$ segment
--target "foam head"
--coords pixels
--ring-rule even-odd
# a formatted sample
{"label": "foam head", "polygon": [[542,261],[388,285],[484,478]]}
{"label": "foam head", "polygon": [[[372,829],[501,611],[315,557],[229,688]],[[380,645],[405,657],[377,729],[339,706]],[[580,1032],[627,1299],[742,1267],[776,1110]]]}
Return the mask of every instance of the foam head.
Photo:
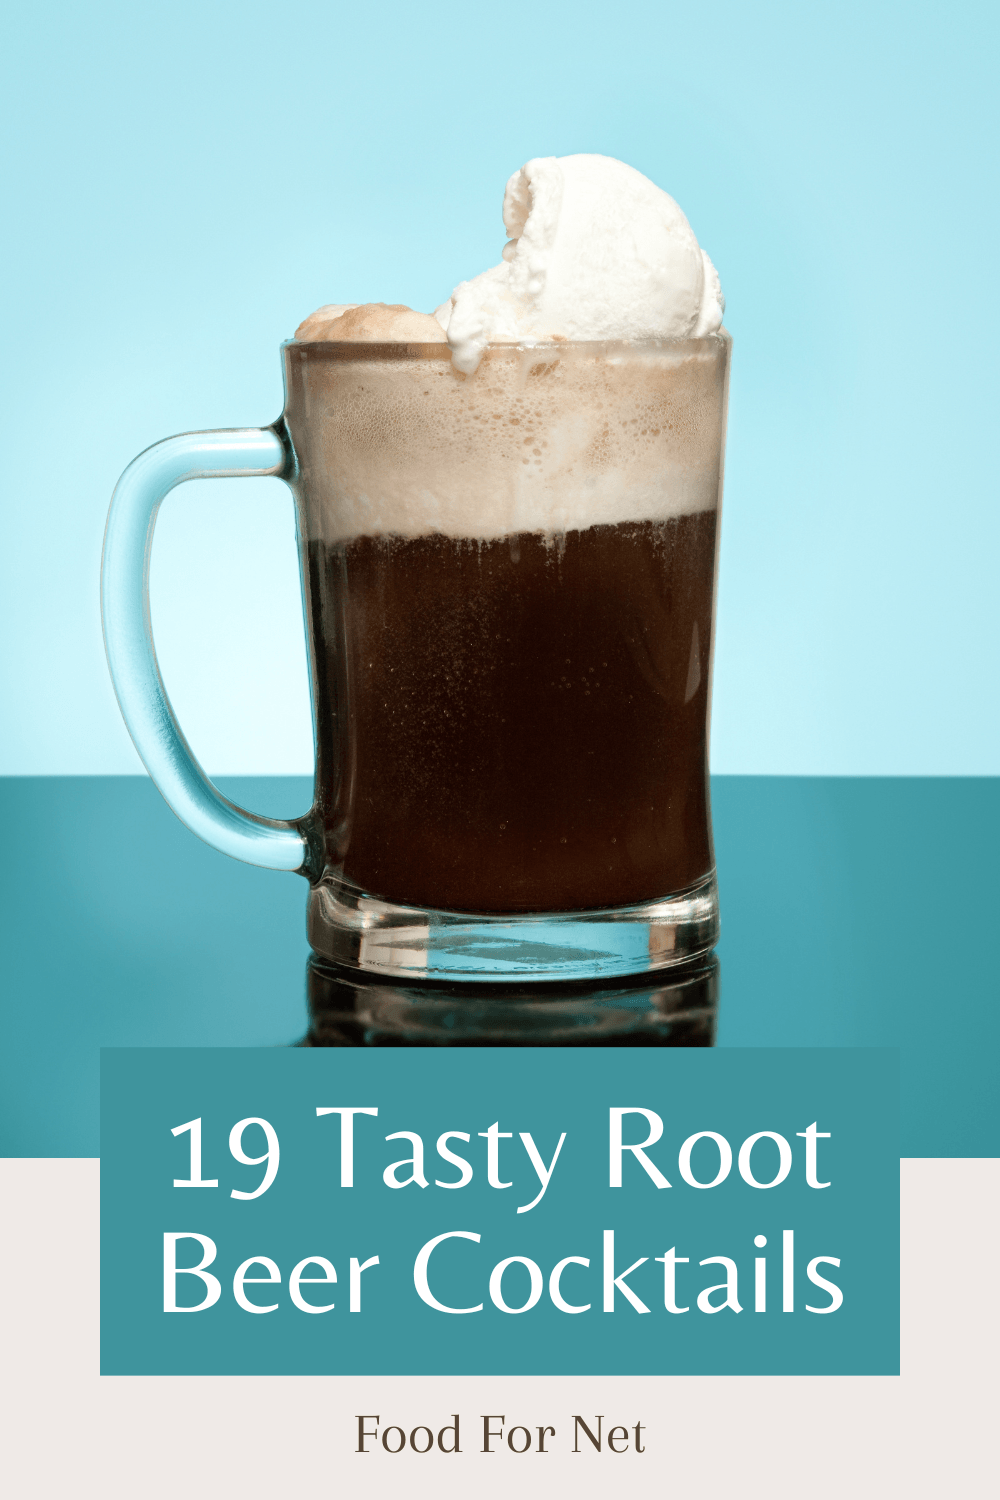
{"label": "foam head", "polygon": [[730,340],[724,332],[702,340],[627,345],[563,343],[530,349],[499,345],[488,348],[474,377],[455,370],[446,345],[351,351],[342,345],[290,344],[285,349],[288,400],[285,415],[297,455],[302,499],[310,514],[309,533],[333,544],[361,535],[414,536],[437,534],[480,541],[528,531],[552,536],[593,526],[668,519],[715,508],[719,501]]}

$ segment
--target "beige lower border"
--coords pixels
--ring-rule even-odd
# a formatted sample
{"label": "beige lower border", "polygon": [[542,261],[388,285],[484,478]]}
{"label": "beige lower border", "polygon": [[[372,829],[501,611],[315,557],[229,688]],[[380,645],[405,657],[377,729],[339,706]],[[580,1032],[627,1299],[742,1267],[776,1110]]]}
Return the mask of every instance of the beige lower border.
{"label": "beige lower border", "polygon": [[[398,1500],[402,1496],[487,1500],[538,1497],[716,1500],[914,1500],[986,1496],[996,1480],[991,1438],[996,1400],[994,1353],[1000,1328],[988,1261],[1000,1227],[1000,1161],[993,1159],[907,1159],[902,1162],[902,1376],[897,1378],[255,1378],[106,1378],[98,1377],[98,1164],[95,1160],[0,1159],[3,1231],[0,1247],[0,1413],[3,1489],[18,1500],[51,1500],[92,1495],[114,1500]],[[561,1440],[548,1455],[480,1454],[473,1419],[492,1411],[509,1422],[569,1430],[573,1413],[604,1413],[608,1422],[643,1423],[644,1454],[574,1453]],[[442,1425],[456,1409],[463,1414],[462,1455],[354,1454],[355,1412],[379,1413],[384,1423]]]}

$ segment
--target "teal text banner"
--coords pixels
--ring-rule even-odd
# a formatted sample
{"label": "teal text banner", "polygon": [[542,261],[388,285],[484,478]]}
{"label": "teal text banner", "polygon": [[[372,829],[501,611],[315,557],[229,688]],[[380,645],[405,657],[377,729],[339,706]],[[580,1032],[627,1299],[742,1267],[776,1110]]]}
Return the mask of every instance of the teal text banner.
{"label": "teal text banner", "polygon": [[382,1050],[114,1049],[102,1053],[102,1372],[118,1374],[898,1374],[898,1056],[889,1050],[386,1049]]}

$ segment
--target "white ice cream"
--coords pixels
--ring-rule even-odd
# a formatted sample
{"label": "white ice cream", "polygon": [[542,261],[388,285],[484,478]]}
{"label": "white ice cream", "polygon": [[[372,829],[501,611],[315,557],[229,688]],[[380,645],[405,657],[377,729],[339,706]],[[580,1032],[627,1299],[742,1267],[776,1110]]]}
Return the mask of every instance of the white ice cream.
{"label": "white ice cream", "polygon": [[719,330],[724,306],[718,275],[675,200],[636,170],[609,157],[581,155],[532,159],[508,180],[502,218],[509,237],[501,264],[458,286],[434,315],[447,335],[456,368],[470,375],[477,369],[485,346],[492,342],[585,341],[701,337]]}

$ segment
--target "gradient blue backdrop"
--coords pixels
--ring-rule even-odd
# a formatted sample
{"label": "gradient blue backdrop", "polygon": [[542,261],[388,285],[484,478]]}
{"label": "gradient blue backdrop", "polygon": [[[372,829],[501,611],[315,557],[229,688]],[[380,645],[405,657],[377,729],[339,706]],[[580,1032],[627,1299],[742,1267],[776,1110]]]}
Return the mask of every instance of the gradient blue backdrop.
{"label": "gradient blue backdrop", "polygon": [[[109,773],[139,769],[107,684],[96,606],[103,515],[117,474],[139,449],[176,430],[269,421],[281,404],[277,344],[320,302],[379,299],[430,309],[461,279],[498,261],[506,176],[531,155],[595,150],[626,159],[676,196],[721,272],[735,344],[716,681],[713,766],[722,773],[997,773],[995,589],[997,526],[994,471],[995,7],[975,4],[573,3],[319,5],[185,1],[103,4],[22,6],[5,21],[3,108],[6,118],[7,493],[0,558],[6,707],[0,773]],[[192,741],[212,772],[307,772],[310,740],[290,501],[277,481],[190,486],[165,505],[153,566],[154,615],[167,682]]]}

